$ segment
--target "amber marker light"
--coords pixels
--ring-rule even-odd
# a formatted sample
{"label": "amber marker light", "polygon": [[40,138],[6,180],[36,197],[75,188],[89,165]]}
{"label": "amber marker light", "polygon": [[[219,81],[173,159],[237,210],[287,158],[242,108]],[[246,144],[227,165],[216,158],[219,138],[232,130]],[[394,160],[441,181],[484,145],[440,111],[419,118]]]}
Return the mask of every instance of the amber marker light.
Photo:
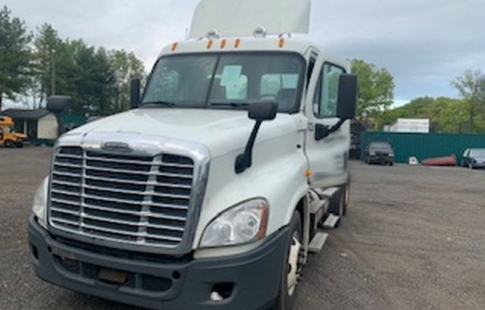
{"label": "amber marker light", "polygon": [[281,48],[283,48],[285,43],[284,38],[280,38],[279,41],[278,46]]}
{"label": "amber marker light", "polygon": [[176,50],[178,46],[178,42],[176,42],[172,44],[171,52],[172,50],[172,52],[176,51]]}

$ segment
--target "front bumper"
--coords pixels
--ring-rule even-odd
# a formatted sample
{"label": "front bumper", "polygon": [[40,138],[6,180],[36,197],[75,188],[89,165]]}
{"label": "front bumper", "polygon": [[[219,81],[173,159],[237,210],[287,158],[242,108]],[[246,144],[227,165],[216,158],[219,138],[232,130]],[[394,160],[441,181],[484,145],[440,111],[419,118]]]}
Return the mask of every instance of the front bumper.
{"label": "front bumper", "polygon": [[472,163],[472,167],[478,169],[480,169],[485,168],[485,162],[480,162],[482,163]]}
{"label": "front bumper", "polygon": [[[45,230],[39,226],[32,215],[28,221],[29,242],[34,270],[39,277],[46,281],[61,287],[111,300],[152,309],[176,310],[195,309],[201,310],[210,309],[244,310],[265,309],[273,303],[279,292],[283,260],[286,249],[289,233],[287,228],[271,236],[268,241],[256,249],[247,253],[226,257],[196,260],[189,258],[185,259],[146,257],[142,254],[132,253],[122,257],[114,250],[97,248],[89,245],[85,248],[54,238]],[[100,279],[100,273],[115,271],[114,278],[123,279],[123,285]],[[221,301],[215,302],[210,298],[212,291],[217,291],[225,298]]]}
{"label": "front bumper", "polygon": [[376,155],[374,156],[369,156],[368,158],[368,162],[371,163],[386,164],[390,164],[394,163],[394,157],[392,157],[384,155]]}

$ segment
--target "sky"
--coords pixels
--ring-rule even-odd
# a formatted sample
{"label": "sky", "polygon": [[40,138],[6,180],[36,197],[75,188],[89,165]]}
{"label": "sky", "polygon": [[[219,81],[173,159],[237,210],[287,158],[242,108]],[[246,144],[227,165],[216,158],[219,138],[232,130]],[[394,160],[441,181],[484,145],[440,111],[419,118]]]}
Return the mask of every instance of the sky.
{"label": "sky", "polygon": [[[351,59],[361,59],[380,68],[385,68],[395,77],[395,105],[402,105],[417,97],[426,96],[436,96],[459,97],[458,93],[450,83],[468,69],[485,71],[485,11],[482,0],[313,0],[310,35],[314,42],[325,51]],[[21,18],[31,30],[45,23],[49,23],[58,31],[61,38],[82,39],[89,44],[112,49],[123,49],[134,52],[145,63],[146,71],[150,70],[160,51],[167,44],[184,39],[198,0],[12,0],[0,0],[0,5],[5,4],[12,11],[12,15]]]}

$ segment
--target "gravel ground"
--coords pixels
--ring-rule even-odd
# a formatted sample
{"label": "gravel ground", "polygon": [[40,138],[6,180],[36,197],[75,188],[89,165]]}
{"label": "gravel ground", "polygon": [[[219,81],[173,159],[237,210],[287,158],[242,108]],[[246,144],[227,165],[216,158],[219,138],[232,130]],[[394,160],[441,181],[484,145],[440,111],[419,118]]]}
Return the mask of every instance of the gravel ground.
{"label": "gravel ground", "polygon": [[[433,168],[398,166],[392,167],[368,166],[352,162],[353,184],[352,206],[340,227],[332,232],[322,252],[312,256],[299,290],[296,310],[355,309],[363,310],[390,309],[485,309],[485,171],[471,171],[459,168]],[[23,149],[0,149],[0,171],[2,178],[0,185],[0,310],[56,309],[75,310],[135,310],[135,308],[75,293],[49,285],[37,279],[31,270],[27,245],[27,236],[25,227],[35,189],[47,172],[51,149],[30,147]]]}

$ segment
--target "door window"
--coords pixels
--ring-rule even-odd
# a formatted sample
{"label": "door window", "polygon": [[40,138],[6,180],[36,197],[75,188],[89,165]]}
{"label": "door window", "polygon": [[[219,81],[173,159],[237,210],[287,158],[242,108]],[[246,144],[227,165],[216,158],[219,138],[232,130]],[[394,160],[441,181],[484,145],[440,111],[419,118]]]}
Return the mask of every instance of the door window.
{"label": "door window", "polygon": [[337,114],[337,112],[339,81],[340,76],[346,72],[343,68],[328,63],[324,63],[315,94],[313,109],[315,116],[320,118],[335,117]]}

